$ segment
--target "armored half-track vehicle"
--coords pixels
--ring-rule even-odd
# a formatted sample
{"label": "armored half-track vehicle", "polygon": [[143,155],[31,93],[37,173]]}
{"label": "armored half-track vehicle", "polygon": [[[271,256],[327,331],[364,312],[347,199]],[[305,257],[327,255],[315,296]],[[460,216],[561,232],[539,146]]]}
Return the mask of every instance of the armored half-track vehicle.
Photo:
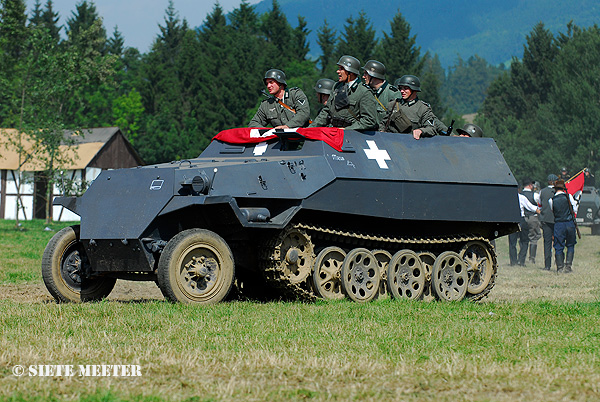
{"label": "armored half-track vehicle", "polygon": [[54,201],[81,216],[81,224],[61,230],[50,241],[43,255],[42,272],[47,289],[59,301],[81,301],[102,299],[110,293],[117,279],[156,281],[167,300],[188,303],[214,303],[224,300],[233,288],[236,294],[267,295],[308,300],[349,298],[362,303],[381,297],[414,299],[435,297],[447,301],[484,298],[494,286],[497,268],[496,255],[490,240],[518,230],[519,212],[516,181],[492,138],[435,137],[416,140],[408,135],[335,129],[320,140],[311,129],[273,130],[266,136],[258,130],[249,130],[248,142],[218,135],[198,158],[136,168],[102,171],[82,197],[58,197]]}
{"label": "armored half-track vehicle", "polygon": [[600,193],[597,188],[590,186],[585,186],[582,190],[579,196],[579,206],[576,219],[578,225],[591,227],[591,235],[600,235]]}

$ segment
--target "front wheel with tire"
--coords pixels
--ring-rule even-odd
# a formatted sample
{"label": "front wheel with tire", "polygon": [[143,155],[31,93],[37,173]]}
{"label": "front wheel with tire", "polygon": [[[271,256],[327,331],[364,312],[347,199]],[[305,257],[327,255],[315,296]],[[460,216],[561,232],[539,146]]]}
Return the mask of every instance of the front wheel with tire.
{"label": "front wheel with tire", "polygon": [[112,278],[95,277],[87,278],[86,274],[88,270],[89,264],[85,250],[79,239],[80,227],[76,225],[61,230],[53,236],[47,245],[42,257],[42,276],[47,289],[58,302],[80,302],[100,300],[108,296],[114,287],[116,279]]}
{"label": "front wheel with tire", "polygon": [[159,260],[158,269],[158,278],[159,286],[165,298],[173,302],[204,304],[212,304],[220,302],[228,295],[234,280],[234,262],[232,253],[226,242],[218,235],[212,231],[201,229],[190,229],[181,232],[172,238],[165,247]]}

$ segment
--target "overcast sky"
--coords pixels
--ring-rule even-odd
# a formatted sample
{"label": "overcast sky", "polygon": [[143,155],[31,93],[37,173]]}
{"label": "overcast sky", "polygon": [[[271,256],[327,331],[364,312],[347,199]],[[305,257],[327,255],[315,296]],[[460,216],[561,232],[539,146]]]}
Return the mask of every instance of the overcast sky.
{"label": "overcast sky", "polygon": [[[158,24],[164,25],[165,10],[168,6],[168,0],[94,0],[99,15],[103,18],[108,37],[112,36],[116,25],[125,40],[125,46],[136,47],[140,52],[144,53],[148,51],[154,39],[159,32]],[[208,13],[212,11],[216,0],[174,0],[174,6],[179,15],[180,19],[186,19],[190,27],[197,27],[201,25]],[[64,25],[81,0],[53,0],[53,8],[61,17],[59,24]],[[242,0],[220,0],[219,3],[226,13],[231,11],[239,6]],[[27,0],[28,16],[30,16],[35,0]],[[261,0],[249,0],[249,4],[256,4]],[[43,7],[47,0],[39,0]]]}

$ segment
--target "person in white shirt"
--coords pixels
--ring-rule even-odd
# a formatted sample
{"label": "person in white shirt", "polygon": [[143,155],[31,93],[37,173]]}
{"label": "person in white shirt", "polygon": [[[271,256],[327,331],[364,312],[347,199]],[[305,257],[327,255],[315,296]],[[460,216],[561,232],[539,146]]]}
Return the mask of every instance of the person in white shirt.
{"label": "person in white shirt", "polygon": [[[528,227],[529,251],[529,262],[535,265],[535,261],[537,250],[537,246],[538,240],[542,238],[541,228],[541,224],[538,213],[534,211],[525,210],[524,218]],[[523,189],[522,193],[528,200],[532,204],[536,206],[540,205],[540,198],[539,193],[533,191],[534,185],[533,181],[530,179],[525,179],[523,182]]]}
{"label": "person in white shirt", "polygon": [[[527,223],[525,220],[525,211],[534,212],[539,214],[539,210],[536,205],[532,204],[523,194],[518,193],[518,200],[520,208],[521,218],[520,225],[521,231],[509,235],[509,251],[510,265],[512,266],[516,265],[525,266],[525,261],[529,245],[528,228]],[[517,239],[519,243],[519,251],[517,255]]]}

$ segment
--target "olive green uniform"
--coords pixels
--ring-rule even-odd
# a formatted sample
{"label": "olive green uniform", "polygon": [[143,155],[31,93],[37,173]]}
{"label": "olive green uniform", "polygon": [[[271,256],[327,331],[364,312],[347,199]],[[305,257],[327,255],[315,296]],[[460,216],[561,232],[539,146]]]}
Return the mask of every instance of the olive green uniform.
{"label": "olive green uniform", "polygon": [[332,93],[327,103],[321,110],[313,122],[309,127],[343,127],[354,130],[377,130],[377,102],[372,91],[357,78],[350,86],[342,82],[337,82],[334,86]]}
{"label": "olive green uniform", "polygon": [[399,90],[394,86],[389,84],[388,81],[384,81],[378,90],[373,90],[377,103],[377,123],[380,124],[384,119],[386,115],[388,110],[387,108],[390,102],[401,96],[400,95]]}
{"label": "olive green uniform", "polygon": [[306,96],[301,89],[294,87],[286,90],[282,102],[295,110],[295,113],[278,103],[276,99],[272,96],[262,101],[255,115],[250,122],[249,127],[274,127],[283,125],[287,125],[291,128],[305,127],[308,123],[310,112],[310,108],[308,100]]}
{"label": "olive green uniform", "polygon": [[[416,98],[410,101],[406,101],[400,98],[395,106],[395,100],[393,100],[387,105],[388,111],[380,126],[381,131],[385,131],[385,126],[390,114],[395,110],[404,114],[410,121],[412,126],[405,131],[400,131],[406,133],[412,133],[412,130],[419,129],[422,131],[422,137],[431,137],[439,134],[443,134],[448,128],[435,116],[429,104]],[[393,132],[397,132],[391,124],[386,131]]]}

